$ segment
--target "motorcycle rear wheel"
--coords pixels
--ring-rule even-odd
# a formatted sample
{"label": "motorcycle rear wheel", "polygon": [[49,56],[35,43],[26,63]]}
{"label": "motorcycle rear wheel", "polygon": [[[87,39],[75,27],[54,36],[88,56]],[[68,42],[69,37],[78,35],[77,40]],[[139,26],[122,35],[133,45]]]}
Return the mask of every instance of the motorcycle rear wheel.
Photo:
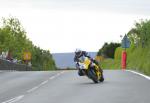
{"label": "motorcycle rear wheel", "polygon": [[101,82],[105,81],[104,80],[104,78],[103,74],[102,74],[99,80]]}

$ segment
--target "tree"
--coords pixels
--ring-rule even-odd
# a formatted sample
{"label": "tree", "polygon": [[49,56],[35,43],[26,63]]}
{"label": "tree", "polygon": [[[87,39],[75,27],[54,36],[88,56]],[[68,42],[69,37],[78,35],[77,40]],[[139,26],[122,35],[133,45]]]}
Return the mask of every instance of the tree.
{"label": "tree", "polygon": [[134,42],[135,45],[137,42],[141,42],[140,43],[142,46],[143,47],[146,45],[148,45],[150,40],[150,28],[149,30],[150,26],[150,20],[144,20],[146,21],[141,20],[138,24],[138,22],[135,23],[135,27],[131,29],[128,33],[128,35],[131,41]]}
{"label": "tree", "polygon": [[111,44],[105,43],[102,48],[98,51],[97,55],[99,56],[103,56],[107,58],[114,58],[114,55],[116,48],[120,46],[120,43],[109,43]]}
{"label": "tree", "polygon": [[40,48],[33,45],[32,41],[31,41],[27,38],[26,33],[23,27],[20,22],[17,18],[9,17],[11,18],[3,18],[3,25],[0,29],[0,50],[3,51],[8,51],[10,55],[11,53],[13,57],[13,58],[20,59],[18,60],[23,60],[23,53],[25,50],[30,51],[32,55],[32,60],[31,60],[33,67],[34,65],[35,70],[47,70],[54,69],[56,68],[55,63],[53,59],[51,53],[50,55],[50,51],[44,50]]}

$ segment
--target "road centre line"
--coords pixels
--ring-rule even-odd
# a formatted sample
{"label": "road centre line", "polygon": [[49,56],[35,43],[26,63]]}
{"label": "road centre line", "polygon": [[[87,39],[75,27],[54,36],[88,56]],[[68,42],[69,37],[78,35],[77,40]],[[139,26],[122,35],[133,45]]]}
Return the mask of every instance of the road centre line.
{"label": "road centre line", "polygon": [[60,75],[60,73],[58,73],[57,72],[56,77]]}
{"label": "road centre line", "polygon": [[61,71],[63,72],[58,73],[55,75],[49,78],[51,80],[59,76],[64,73],[65,73],[65,71]]}
{"label": "road centre line", "polygon": [[43,82],[39,85],[43,85],[47,83],[49,81],[47,80]]}
{"label": "road centre line", "polygon": [[[2,102],[3,103],[13,103],[18,101],[22,99],[25,95],[21,95],[19,96],[18,96],[9,100]],[[27,91],[29,93],[34,91],[38,89],[39,88],[41,88],[39,87],[49,82],[48,81],[48,80],[45,81],[40,84],[41,85],[36,86],[31,89]],[[55,75],[49,78],[51,80],[59,76],[65,72],[63,71],[59,73],[58,73]],[[2,72],[1,70],[0,72]]]}
{"label": "road centre line", "polygon": [[65,72],[59,72],[61,73],[57,73],[56,76],[57,77],[64,73]]}
{"label": "road centre line", "polygon": [[149,80],[150,80],[150,77],[140,73],[130,70],[125,70],[128,71],[141,76]]}
{"label": "road centre line", "polygon": [[51,80],[55,78],[57,76],[53,76],[49,78]]}
{"label": "road centre line", "polygon": [[60,74],[62,74],[66,72],[67,71],[64,71],[60,72]]}
{"label": "road centre line", "polygon": [[18,96],[9,100],[2,102],[3,103],[12,103],[16,102],[20,100],[25,96],[23,95],[19,95],[21,96]]}
{"label": "road centre line", "polygon": [[31,89],[27,91],[29,93],[34,91],[40,87],[38,86],[36,86]]}
{"label": "road centre line", "polygon": [[[46,81],[44,81],[40,84],[27,91],[29,93],[34,91],[41,87],[43,85],[49,82],[48,81],[47,79]],[[55,75],[49,78],[49,80],[51,80],[61,75],[63,73],[61,72],[59,73],[58,73]]]}

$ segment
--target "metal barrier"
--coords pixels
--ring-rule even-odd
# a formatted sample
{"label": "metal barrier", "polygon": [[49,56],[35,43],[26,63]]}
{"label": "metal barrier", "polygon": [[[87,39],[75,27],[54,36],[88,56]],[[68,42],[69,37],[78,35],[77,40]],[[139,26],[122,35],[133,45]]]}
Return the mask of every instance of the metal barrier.
{"label": "metal barrier", "polygon": [[0,70],[10,70],[23,71],[31,71],[32,69],[32,67],[30,67],[24,64],[19,64],[13,63],[9,61],[0,59]]}

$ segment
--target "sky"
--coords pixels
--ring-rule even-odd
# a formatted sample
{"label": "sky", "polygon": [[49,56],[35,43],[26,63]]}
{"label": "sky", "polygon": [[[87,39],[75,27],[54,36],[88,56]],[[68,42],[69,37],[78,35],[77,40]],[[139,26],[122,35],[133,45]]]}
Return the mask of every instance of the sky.
{"label": "sky", "polygon": [[34,45],[38,46],[43,49],[50,50],[51,53],[74,52],[77,47],[82,50],[91,51],[98,51],[102,47],[105,42],[121,42],[121,38],[120,35],[124,35],[134,26],[135,22],[141,19],[150,19],[150,0],[0,0],[0,18],[5,17],[11,17],[9,16],[15,17],[19,19],[24,28],[27,33],[27,37],[32,41]]}

